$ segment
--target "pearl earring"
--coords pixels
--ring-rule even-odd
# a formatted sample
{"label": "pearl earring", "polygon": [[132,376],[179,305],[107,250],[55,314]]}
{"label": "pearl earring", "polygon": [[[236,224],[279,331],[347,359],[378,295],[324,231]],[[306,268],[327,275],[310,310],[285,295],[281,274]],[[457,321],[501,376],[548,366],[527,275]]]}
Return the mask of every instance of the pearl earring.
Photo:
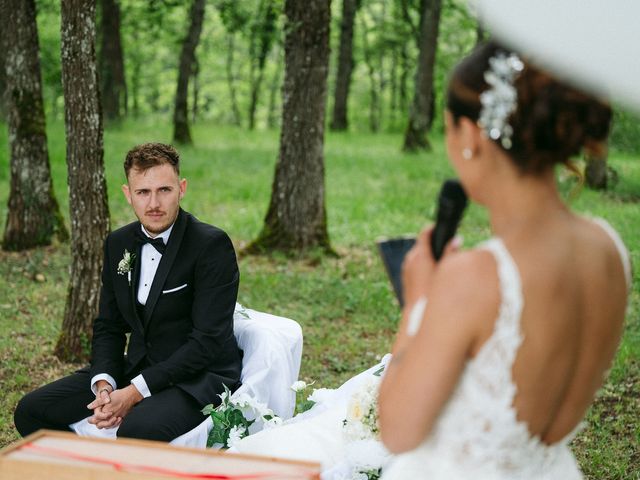
{"label": "pearl earring", "polygon": [[465,160],[469,160],[471,159],[473,154],[471,149],[469,148],[464,148],[462,152],[462,155]]}

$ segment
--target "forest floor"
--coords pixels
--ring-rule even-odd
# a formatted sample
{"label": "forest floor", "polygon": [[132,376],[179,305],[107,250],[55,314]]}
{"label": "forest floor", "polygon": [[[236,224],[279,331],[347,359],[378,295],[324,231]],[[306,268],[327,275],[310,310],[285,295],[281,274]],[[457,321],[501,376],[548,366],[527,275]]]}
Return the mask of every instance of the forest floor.
{"label": "forest floor", "polygon": [[[314,380],[317,387],[336,387],[352,375],[374,364],[390,348],[399,318],[399,310],[377,254],[375,239],[414,233],[433,218],[435,198],[443,179],[454,175],[445,158],[442,136],[433,135],[434,151],[411,156],[400,152],[402,140],[400,134],[328,133],[325,150],[327,211],[330,239],[339,256],[330,258],[315,251],[300,259],[279,255],[240,257],[241,283],[238,301],[251,308],[295,319],[303,328],[305,340],[300,379]],[[80,366],[59,362],[52,354],[63,316],[70,257],[69,244],[55,244],[21,253],[0,253],[0,448],[19,438],[11,415],[21,395]],[[203,220],[226,230],[239,250],[258,235],[267,209],[278,146],[278,132],[250,132],[202,123],[194,127],[195,146],[181,148],[182,175],[190,181],[182,206]],[[624,335],[609,377],[588,414],[586,424],[571,445],[588,479],[637,479],[640,466],[640,286],[637,270]],[[577,187],[573,178],[561,179],[560,189],[574,209],[587,215],[605,217],[619,231],[630,250],[633,264],[640,263],[640,214],[640,163],[637,158],[613,152],[609,163],[619,174],[619,181],[604,194]],[[136,143],[169,140],[170,126],[139,122],[109,128],[105,134],[105,159],[112,229],[120,227],[134,218],[119,189],[124,180],[121,163],[127,150]],[[55,191],[68,223],[64,130],[62,124],[51,125],[48,134]],[[467,211],[461,229],[467,247],[489,237],[486,213],[474,204]],[[10,175],[5,153],[0,156],[0,218],[5,219]],[[0,152],[8,152],[5,125],[0,125]]]}

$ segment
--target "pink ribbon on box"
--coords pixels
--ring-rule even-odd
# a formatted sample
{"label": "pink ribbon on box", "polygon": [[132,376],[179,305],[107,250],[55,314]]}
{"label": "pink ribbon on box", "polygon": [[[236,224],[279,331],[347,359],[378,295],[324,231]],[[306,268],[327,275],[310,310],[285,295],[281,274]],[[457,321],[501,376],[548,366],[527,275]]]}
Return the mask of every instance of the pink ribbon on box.
{"label": "pink ribbon on box", "polygon": [[127,472],[152,473],[181,478],[220,480],[249,480],[267,478],[312,478],[309,474],[301,472],[298,474],[291,473],[287,474],[280,472],[264,472],[238,475],[228,474],[202,473],[192,473],[144,465],[117,462],[98,457],[89,456],[72,453],[65,450],[48,447],[39,446],[32,443],[27,443],[20,448],[22,449],[33,450],[59,457],[63,457],[83,461],[112,466],[115,470]]}

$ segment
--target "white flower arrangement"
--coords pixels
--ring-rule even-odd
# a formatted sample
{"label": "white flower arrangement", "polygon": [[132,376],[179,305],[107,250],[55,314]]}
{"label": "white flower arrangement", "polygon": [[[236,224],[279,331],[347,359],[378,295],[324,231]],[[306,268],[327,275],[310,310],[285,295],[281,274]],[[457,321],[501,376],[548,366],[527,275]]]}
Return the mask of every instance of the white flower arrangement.
{"label": "white flower arrangement", "polygon": [[126,249],[124,251],[123,258],[119,262],[117,266],[117,273],[120,275],[127,275],[128,281],[131,285],[131,272],[133,268],[133,263],[135,259],[135,254],[131,253]]}
{"label": "white flower arrangement", "polygon": [[346,445],[346,458],[350,468],[350,477],[354,479],[373,480],[380,478],[382,468],[389,459],[390,454],[381,443],[380,439],[377,403],[380,379],[384,366],[365,380],[360,388],[353,393],[348,404],[346,417],[343,422],[343,435]]}
{"label": "white flower arrangement", "polygon": [[235,425],[230,428],[226,442],[226,446],[230,448],[234,446],[237,442],[248,434],[248,429],[241,425]]}
{"label": "white flower arrangement", "polygon": [[372,377],[367,379],[359,390],[355,391],[351,397],[348,405],[346,418],[343,422],[345,437],[348,441],[378,439],[379,435],[379,428],[377,410],[377,398],[379,383],[379,378]]}
{"label": "white flower arrangement", "polygon": [[221,401],[219,406],[215,407],[211,404],[204,407],[201,412],[212,417],[213,427],[208,436],[207,447],[222,448],[230,448],[238,441],[248,435],[263,428],[272,428],[282,424],[282,419],[275,415],[273,411],[244,392],[237,395],[231,393],[225,385],[225,391],[220,395]]}
{"label": "white flower arrangement", "polygon": [[[350,397],[342,431],[345,457],[327,477],[336,480],[374,480],[379,479],[384,465],[388,462],[391,456],[380,441],[377,408],[377,402],[380,379],[386,364],[383,360],[383,365],[371,374]],[[225,386],[225,391],[220,395],[221,401],[219,406],[208,405],[201,411],[206,415],[210,415],[214,423],[208,438],[207,447],[222,448],[230,448],[243,438],[262,429],[274,428],[283,424],[283,420],[264,405],[245,393],[233,394]],[[304,407],[299,413],[316,404],[331,403],[336,390],[322,388],[314,390],[306,399],[307,403],[301,402],[295,408]],[[298,380],[289,387],[299,398],[304,390],[315,382],[307,382]]]}

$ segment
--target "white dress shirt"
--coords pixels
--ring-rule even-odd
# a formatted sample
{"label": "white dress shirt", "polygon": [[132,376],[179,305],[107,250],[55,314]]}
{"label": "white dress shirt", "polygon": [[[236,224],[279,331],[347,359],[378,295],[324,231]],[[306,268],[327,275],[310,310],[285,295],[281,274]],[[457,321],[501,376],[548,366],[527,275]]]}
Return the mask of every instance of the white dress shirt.
{"label": "white dress shirt", "polygon": [[[140,256],[140,276],[138,286],[137,299],[140,304],[145,305],[159,264],[162,256],[151,244],[147,243],[142,246]],[[94,376],[91,380],[91,389],[94,394],[98,394],[96,384],[99,380],[106,380],[112,387],[114,391],[118,387],[113,376],[106,373],[102,373]],[[140,373],[130,381],[137,389],[144,399],[152,395],[142,375]],[[152,237],[141,224],[141,229],[146,236],[150,238],[160,238],[167,244],[173,225],[166,230],[155,237]]]}

